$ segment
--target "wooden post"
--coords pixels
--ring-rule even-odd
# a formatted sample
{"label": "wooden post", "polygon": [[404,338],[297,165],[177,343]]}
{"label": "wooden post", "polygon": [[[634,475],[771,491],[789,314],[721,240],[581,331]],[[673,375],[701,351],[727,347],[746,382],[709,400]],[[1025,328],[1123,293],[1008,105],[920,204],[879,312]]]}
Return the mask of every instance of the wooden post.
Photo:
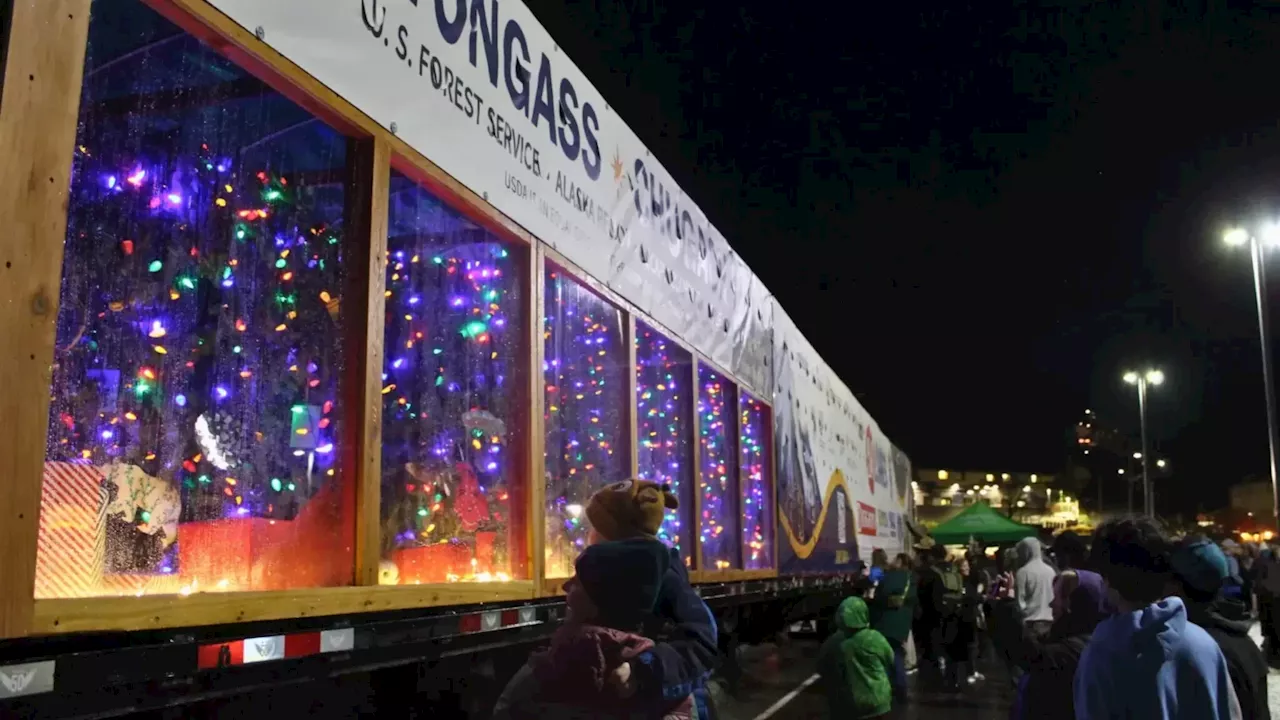
{"label": "wooden post", "polygon": [[692,462],[693,466],[693,514],[691,527],[693,535],[692,554],[694,570],[703,571],[701,540],[702,477],[701,472],[701,417],[699,406],[699,399],[701,391],[699,383],[699,359],[695,352],[692,356],[690,387],[691,391],[693,426]]}
{"label": "wooden post", "polygon": [[49,409],[49,397],[71,171],[88,28],[90,0],[22,0],[14,4],[0,103],[0,158],[5,158],[0,180],[0,254],[3,301],[0,305],[0,333],[5,338],[0,356],[0,498],[0,638],[27,635],[32,619],[39,508]]}
{"label": "wooden post", "polygon": [[348,480],[354,486],[355,560],[355,585],[378,585],[381,539],[381,448],[382,370],[384,354],[385,312],[385,278],[391,148],[381,137],[352,141],[351,179],[348,185],[348,218],[352,225],[351,269],[344,301],[346,326],[344,330],[349,339],[348,374],[354,380],[349,383],[347,407],[352,410],[346,466],[352,470]]}
{"label": "wooden post", "polygon": [[627,336],[624,341],[628,343],[628,364],[630,376],[628,405],[629,411],[629,422],[630,474],[633,479],[639,476],[638,403],[637,393],[638,373],[636,343],[636,318],[634,312],[627,311],[625,325]]}
{"label": "wooden post", "polygon": [[545,567],[545,543],[546,537],[545,506],[546,502],[545,453],[546,434],[545,425],[545,377],[543,369],[545,350],[544,336],[546,261],[541,243],[534,242],[528,249],[530,298],[528,323],[529,355],[532,360],[529,370],[529,389],[528,470],[526,495],[528,505],[526,516],[528,528],[529,577],[533,582],[539,596],[548,594]]}

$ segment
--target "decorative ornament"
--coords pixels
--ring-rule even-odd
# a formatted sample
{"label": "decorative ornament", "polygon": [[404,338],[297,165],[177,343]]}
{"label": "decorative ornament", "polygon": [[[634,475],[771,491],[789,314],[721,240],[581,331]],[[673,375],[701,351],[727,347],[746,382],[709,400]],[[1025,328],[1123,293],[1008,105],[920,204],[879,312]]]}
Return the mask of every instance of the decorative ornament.
{"label": "decorative ornament", "polygon": [[126,522],[133,523],[139,532],[162,538],[162,548],[168,548],[177,538],[177,529],[181,506],[180,494],[176,488],[167,481],[151,476],[137,466],[121,463],[114,463],[103,467],[102,472],[107,482],[115,487],[114,496],[107,508],[107,516],[119,516]]}
{"label": "decorative ornament", "polygon": [[405,465],[406,470],[414,480],[422,486],[424,490],[428,488],[447,497],[452,496],[452,490],[446,478],[444,473],[434,473],[415,463],[410,462]]}
{"label": "decorative ornament", "polygon": [[499,438],[500,442],[505,442],[506,432],[505,423],[488,411],[482,410],[471,410],[462,414],[462,421],[469,433],[478,429],[490,436]]}
{"label": "decorative ornament", "polygon": [[454,510],[458,517],[462,528],[468,532],[474,532],[481,524],[489,519],[489,511],[487,502],[481,491],[477,477],[471,465],[464,462],[456,465],[459,477],[458,493],[454,503]]}

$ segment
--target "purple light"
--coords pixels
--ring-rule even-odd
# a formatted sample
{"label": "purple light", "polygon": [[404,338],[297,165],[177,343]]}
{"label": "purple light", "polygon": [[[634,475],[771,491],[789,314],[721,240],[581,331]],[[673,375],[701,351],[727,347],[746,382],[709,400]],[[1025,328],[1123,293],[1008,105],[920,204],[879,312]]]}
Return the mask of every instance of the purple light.
{"label": "purple light", "polygon": [[309,373],[314,373],[318,371],[318,366],[313,362],[309,362],[307,369]]}
{"label": "purple light", "polygon": [[115,189],[118,181],[116,175],[109,175],[106,180],[106,187],[109,189]]}
{"label": "purple light", "polygon": [[486,465],[486,469],[491,472],[497,471],[497,463],[491,461]]}
{"label": "purple light", "polygon": [[316,452],[320,454],[329,454],[333,451],[334,447],[333,443],[327,443],[316,448]]}
{"label": "purple light", "polygon": [[224,159],[218,164],[217,169],[220,172],[227,172],[229,168],[230,160],[226,160]]}
{"label": "purple light", "polygon": [[111,439],[113,436],[113,432],[110,430],[102,430],[101,435],[102,439],[107,440]]}
{"label": "purple light", "polygon": [[397,358],[393,363],[393,367],[397,369],[401,368],[405,362],[403,358]]}
{"label": "purple light", "polygon": [[218,399],[223,399],[228,398],[229,392],[226,388],[222,386],[218,386],[215,391]]}
{"label": "purple light", "polygon": [[136,187],[140,187],[146,176],[146,171],[140,167],[137,167],[132,175],[131,175],[126,178],[128,183]]}
{"label": "purple light", "polygon": [[177,205],[182,202],[182,195],[175,193],[171,193],[166,197],[170,204]]}
{"label": "purple light", "polygon": [[418,304],[420,302],[420,298],[417,296],[413,296],[408,299],[409,304],[414,305]]}
{"label": "purple light", "polygon": [[222,286],[225,288],[229,288],[233,286],[234,282],[233,278],[228,277],[222,281]]}
{"label": "purple light", "polygon": [[463,298],[459,297],[455,297],[450,300],[452,307],[462,307],[464,303]]}
{"label": "purple light", "polygon": [[236,511],[238,515],[244,516],[249,514],[249,508],[241,506]]}

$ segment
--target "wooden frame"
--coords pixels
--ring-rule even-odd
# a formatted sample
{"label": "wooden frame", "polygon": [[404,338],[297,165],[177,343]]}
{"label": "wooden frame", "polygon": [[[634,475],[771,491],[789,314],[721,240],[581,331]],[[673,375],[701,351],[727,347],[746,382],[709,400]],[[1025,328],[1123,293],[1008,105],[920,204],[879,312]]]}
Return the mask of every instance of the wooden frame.
{"label": "wooden frame", "polygon": [[47,0],[14,4],[0,107],[0,157],[7,159],[0,177],[0,218],[7,230],[2,242],[3,276],[9,302],[0,303],[0,325],[7,340],[0,352],[0,429],[7,447],[0,455],[0,548],[0,634],[0,638],[29,634],[32,622],[37,540],[53,353],[67,215],[66,207],[88,29],[90,0]]}
{"label": "wooden frame", "polygon": [[[33,592],[50,373],[68,195],[91,0],[43,0],[15,5],[0,105],[0,156],[12,159],[7,172],[0,176],[0,219],[13,231],[0,241],[12,293],[28,302],[0,304],[4,330],[12,342],[0,353],[0,429],[15,452],[0,452],[6,483],[0,483],[0,553],[11,561],[0,564],[0,637],[110,630],[125,631],[392,610],[426,606],[529,600],[562,592],[563,580],[545,578],[545,394],[543,389],[545,268],[554,263],[623,312],[628,343],[630,464],[632,475],[638,474],[635,332],[640,319],[691,354],[694,467],[692,549],[694,582],[724,582],[777,576],[775,570],[701,570],[700,487],[697,372],[703,362],[742,386],[657,321],[548,246],[342,98],[202,0],[139,0],[353,140],[351,236],[362,238],[344,297],[355,303],[348,330],[353,340],[348,366],[354,380],[341,388],[348,407],[356,407],[341,438],[343,474],[349,484],[347,510],[354,529],[353,586],[241,593],[33,600]],[[381,402],[388,198],[391,168],[412,178],[452,208],[527,250],[529,375],[526,431],[527,515],[526,580],[379,587],[378,574],[381,521]],[[776,457],[770,481],[776,486]]]}

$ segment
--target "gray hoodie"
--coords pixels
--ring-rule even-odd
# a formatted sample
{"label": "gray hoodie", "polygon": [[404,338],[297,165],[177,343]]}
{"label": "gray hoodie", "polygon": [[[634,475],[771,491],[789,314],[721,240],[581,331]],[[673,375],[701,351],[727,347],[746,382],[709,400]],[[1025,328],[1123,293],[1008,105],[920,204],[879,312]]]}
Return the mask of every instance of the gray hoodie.
{"label": "gray hoodie", "polygon": [[1019,609],[1025,622],[1038,621],[1053,621],[1051,605],[1054,596],[1053,585],[1057,573],[1042,559],[1042,547],[1038,538],[1030,537],[1019,541],[1016,547],[1018,558],[1021,564],[1015,575],[1015,591]]}

